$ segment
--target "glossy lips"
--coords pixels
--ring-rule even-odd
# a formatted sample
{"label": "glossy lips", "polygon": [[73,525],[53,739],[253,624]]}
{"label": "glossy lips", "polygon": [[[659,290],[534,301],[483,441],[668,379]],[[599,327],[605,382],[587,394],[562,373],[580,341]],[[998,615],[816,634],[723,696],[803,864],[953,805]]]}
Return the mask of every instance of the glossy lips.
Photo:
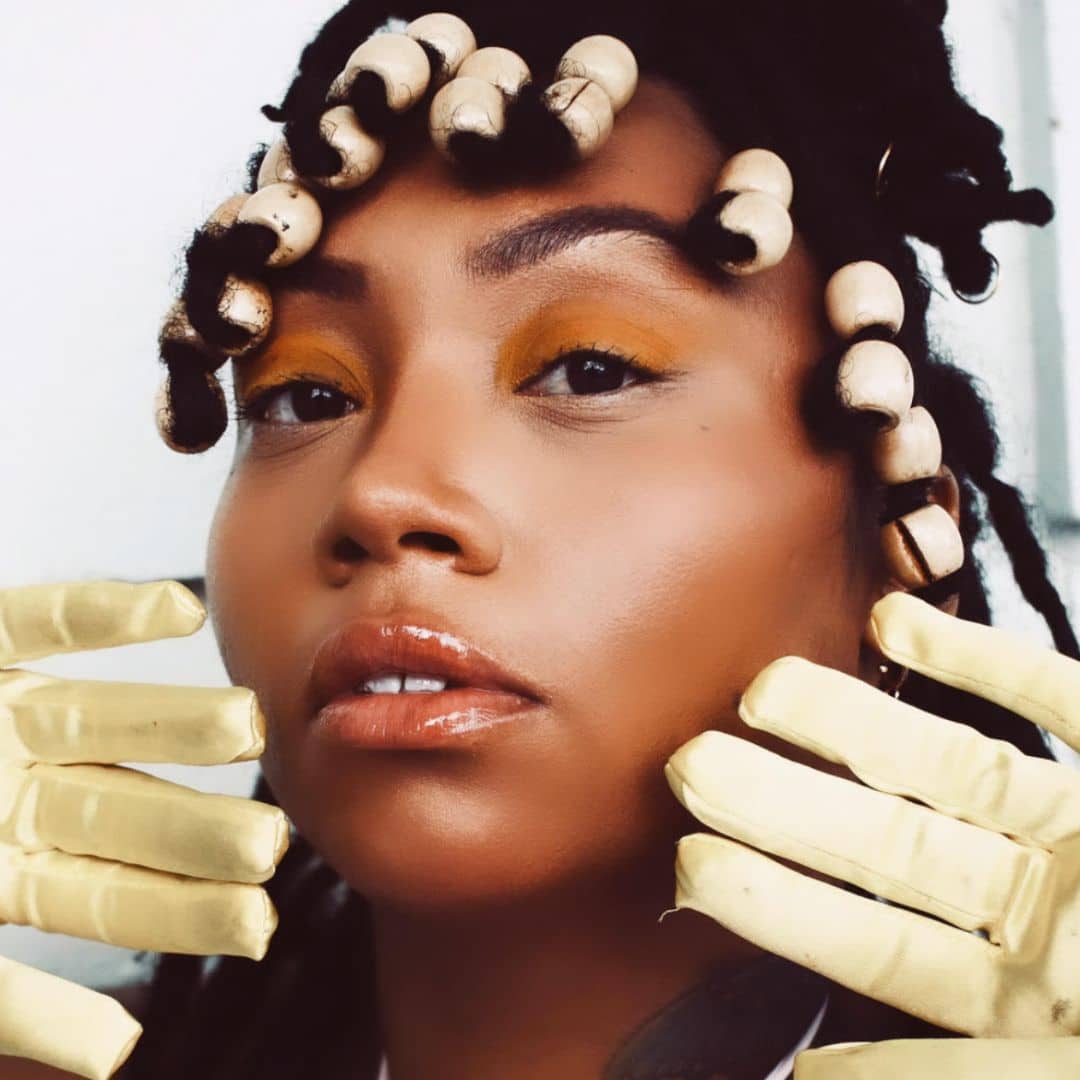
{"label": "glossy lips", "polygon": [[[322,643],[313,661],[311,683],[315,707],[314,727],[317,735],[363,748],[422,748],[478,739],[486,730],[544,702],[536,690],[523,679],[498,663],[495,659],[454,634],[411,620],[387,621],[361,618],[347,623]],[[394,672],[434,676],[448,680],[445,691],[365,694],[360,688],[367,679]]]}

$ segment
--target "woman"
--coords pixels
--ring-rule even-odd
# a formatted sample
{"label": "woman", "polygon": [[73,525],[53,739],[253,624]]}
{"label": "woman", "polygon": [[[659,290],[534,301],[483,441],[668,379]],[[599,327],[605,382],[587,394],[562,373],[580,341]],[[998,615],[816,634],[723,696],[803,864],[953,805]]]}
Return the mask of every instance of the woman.
{"label": "woman", "polygon": [[[163,437],[181,451],[211,446],[226,423],[214,370],[231,350],[240,438],[207,553],[208,604],[231,680],[255,691],[268,719],[258,801],[280,804],[298,830],[268,889],[282,920],[264,960],[163,957],[124,1077],[225,1076],[417,1077],[785,1077],[803,1046],[945,1034],[919,1011],[883,1004],[764,949],[700,911],[657,918],[671,906],[673,844],[702,827],[665,763],[702,732],[721,730],[821,769],[819,757],[739,721],[739,698],[770,660],[797,654],[1045,758],[1038,729],[1003,709],[900,670],[864,629],[877,599],[904,588],[966,620],[989,621],[972,547],[983,497],[1027,597],[1047,618],[1059,650],[1076,658],[1077,645],[1016,492],[993,476],[998,448],[988,410],[964,373],[930,351],[925,316],[929,292],[907,237],[937,246],[953,287],[972,298],[990,287],[994,264],[979,237],[991,220],[1048,221],[1043,194],[1012,191],[997,128],[957,94],[940,28],[944,4],[878,0],[814,5],[765,0],[754,5],[454,5],[480,44],[506,47],[525,61],[534,81],[498,90],[506,110],[449,111],[429,128],[434,99],[454,74],[444,39],[417,35],[433,75],[415,94],[378,70],[349,73],[350,55],[377,28],[410,35],[371,3],[349,3],[315,37],[279,110],[286,142],[253,159],[251,190],[296,182],[321,219],[256,216],[241,199],[195,236],[184,295],[162,338],[169,379],[159,413]],[[843,364],[853,346],[890,340],[911,363],[915,400],[938,422],[942,467],[882,481],[882,401],[861,401],[862,383]],[[593,35],[611,35],[631,50],[638,75],[629,95],[604,86],[614,123],[568,117],[582,85],[556,110],[544,92],[569,45]],[[844,328],[822,297],[837,271],[872,259],[901,288],[904,314],[882,335],[884,316]],[[794,176],[794,238],[783,236],[785,197],[772,190],[765,217],[735,218],[734,156],[748,148],[774,151]],[[941,563],[917,530],[954,520],[965,557]],[[441,674],[478,692],[415,681],[401,690],[439,698],[370,702],[398,689],[376,678]],[[329,107],[352,109],[365,136],[347,144],[323,120]],[[884,427],[912,415],[906,402]]]}

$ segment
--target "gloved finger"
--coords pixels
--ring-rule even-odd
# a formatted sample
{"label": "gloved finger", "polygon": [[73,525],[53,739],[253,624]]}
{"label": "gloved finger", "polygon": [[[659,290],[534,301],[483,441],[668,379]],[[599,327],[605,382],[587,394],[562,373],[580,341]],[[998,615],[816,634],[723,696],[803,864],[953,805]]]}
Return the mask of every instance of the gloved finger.
{"label": "gloved finger", "polygon": [[667,761],[664,772],[675,795],[698,819],[732,838],[859,887],[894,902],[932,914],[966,930],[986,927],[993,941],[1007,935],[1011,945],[1027,926],[1051,857],[1042,850],[1022,846],[1001,835],[952,818],[919,805],[787,759],[746,740],[718,731],[706,731],[684,743]]}
{"label": "gloved finger", "polygon": [[163,581],[135,584],[112,581],[79,582],[22,586],[0,590],[0,667],[57,654],[114,646],[192,634],[203,625],[207,613],[196,596],[177,581]]}
{"label": "gloved finger", "polygon": [[119,766],[34,764],[27,767],[0,762],[0,842],[16,845],[26,852],[55,849],[211,880],[259,883],[271,878],[289,843],[288,821],[281,808],[243,797],[205,793],[137,770]]}
{"label": "gloved finger", "polygon": [[759,947],[819,973],[855,991],[952,1030],[976,1034],[993,1024],[992,1006],[983,995],[956,993],[956,985],[991,984],[999,949],[983,939],[922,915],[868,899],[799,873],[741,844],[712,834],[696,833],[683,836],[677,844],[675,904],[703,913]]}
{"label": "gloved finger", "polygon": [[953,1038],[892,1040],[874,1043],[840,1044],[803,1051],[795,1057],[794,1080],[969,1080],[987,1080],[994,1077],[1013,1077],[1025,1080],[1069,1080],[1080,1075],[1080,1037],[1043,1037],[1039,1038],[997,1038],[975,1039]]}
{"label": "gloved finger", "polygon": [[0,672],[0,758],[45,761],[56,764],[79,763],[156,762],[208,765],[257,759],[265,749],[266,721],[252,690],[242,687],[214,688],[65,679],[17,669]]}
{"label": "gloved finger", "polygon": [[1080,663],[1010,632],[950,616],[930,604],[908,594],[892,592],[877,602],[870,613],[869,634],[877,647],[892,660],[931,678],[997,703],[1054,733],[1075,749],[1080,749]]}
{"label": "gloved finger", "polygon": [[969,725],[944,719],[885,695],[859,679],[797,657],[784,657],[768,665],[752,682],[740,701],[740,716],[751,727],[771,733],[828,760],[842,763],[873,788],[917,799],[946,814],[1013,836],[1033,845],[1050,847],[1080,832],[1080,774],[1056,762],[1023,754],[1014,744],[984,736]]}
{"label": "gloved finger", "polygon": [[0,844],[0,920],[141,950],[208,955],[236,955],[261,960],[278,922],[277,911],[262,885],[209,881],[58,851],[25,853],[15,847]]}
{"label": "gloved finger", "polygon": [[0,1000],[5,1004],[0,1016],[0,1054],[29,1059],[94,1080],[106,1080],[114,1074],[129,1056],[142,1033],[142,1027],[114,998],[48,973],[0,956]]}

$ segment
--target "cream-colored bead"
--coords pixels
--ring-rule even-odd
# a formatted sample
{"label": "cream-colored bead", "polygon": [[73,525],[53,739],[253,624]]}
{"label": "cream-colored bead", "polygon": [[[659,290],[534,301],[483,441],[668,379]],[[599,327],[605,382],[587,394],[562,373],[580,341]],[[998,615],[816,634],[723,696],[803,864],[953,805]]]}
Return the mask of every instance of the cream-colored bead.
{"label": "cream-colored bead", "polygon": [[274,230],[278,237],[277,247],[267,260],[267,265],[271,267],[285,266],[295,262],[309,252],[317,243],[322,227],[322,213],[318,201],[307,191],[298,184],[281,182],[267,185],[248,197],[238,216],[238,221],[262,224]]}
{"label": "cream-colored bead", "polygon": [[207,348],[205,341],[193,327],[188,316],[186,306],[182,299],[177,299],[171,306],[164,319],[160,330],[158,340],[162,343],[167,341],[178,342],[203,350]]}
{"label": "cream-colored bead", "polygon": [[448,78],[456,74],[461,64],[468,55],[476,50],[477,45],[475,37],[468,24],[458,16],[443,11],[423,15],[411,21],[405,28],[405,33],[416,40],[424,42],[434,48],[444,57],[445,67],[440,77]]}
{"label": "cream-colored bead", "polygon": [[491,83],[473,76],[459,76],[452,79],[438,91],[432,101],[429,116],[429,129],[433,142],[440,151],[448,154],[448,142],[453,133],[470,132],[486,138],[497,138],[505,126],[505,104],[503,94]]}
{"label": "cream-colored bead", "polygon": [[257,280],[240,278],[231,274],[226,277],[218,302],[218,313],[224,321],[245,331],[250,337],[240,345],[220,350],[227,355],[235,357],[255,348],[265,340],[271,324],[273,311],[271,293],[264,283]]}
{"label": "cream-colored bead", "polygon": [[430,65],[427,55],[417,41],[407,34],[389,33],[377,33],[366,39],[351,54],[343,70],[332,83],[326,99],[330,102],[343,102],[357,76],[364,71],[371,71],[380,77],[385,85],[387,104],[393,111],[400,112],[411,107],[426,91],[431,75]]}
{"label": "cream-colored bead", "polygon": [[298,183],[300,178],[293,164],[287,141],[283,138],[278,138],[270,147],[264,157],[257,174],[256,185],[259,190],[273,183]]}
{"label": "cream-colored bead", "polygon": [[751,275],[776,265],[783,259],[789,249],[793,235],[793,225],[787,210],[773,196],[757,191],[745,191],[736,195],[723,206],[718,216],[718,224],[729,231],[750,237],[754,241],[756,253],[753,259],[741,262],[722,262],[726,271],[739,276]]}
{"label": "cream-colored bead", "polygon": [[903,294],[895,278],[887,268],[873,261],[860,261],[845,265],[834,273],[827,284],[825,294],[826,313],[833,329],[840,337],[848,339],[870,326],[884,326],[895,334],[903,324],[904,310]]}
{"label": "cream-colored bead", "polygon": [[239,356],[262,343],[268,332],[272,319],[272,299],[269,289],[260,281],[229,275],[224,283],[217,306],[218,313],[224,321],[243,330],[249,336],[242,344],[226,349],[209,345],[193,326],[183,300],[178,298],[170,308],[163,322],[159,335],[159,342],[179,342],[193,347],[209,355],[220,354],[222,364],[225,356]]}
{"label": "cream-colored bead", "polygon": [[601,87],[609,97],[613,111],[617,113],[632,97],[638,83],[638,67],[635,56],[628,46],[619,39],[609,35],[599,34],[583,38],[570,47],[562,56],[556,72],[556,79],[580,77],[593,81]]}
{"label": "cream-colored bead", "polygon": [[[154,414],[156,427],[160,437],[170,449],[182,453],[198,453],[210,448],[216,440],[209,440],[193,446],[185,446],[175,441],[172,432],[174,417],[170,404],[170,393],[169,389],[170,375],[166,374],[156,392],[154,400]],[[207,371],[204,376],[207,384],[217,399],[222,410],[227,409],[224,391],[217,377]]]}
{"label": "cream-colored bead", "polygon": [[889,342],[866,340],[853,345],[844,354],[837,373],[837,393],[842,406],[852,411],[877,413],[882,419],[886,430],[894,429],[910,408],[914,392],[914,381],[910,363],[901,349]]}
{"label": "cream-colored bead", "polygon": [[720,170],[713,190],[717,193],[728,191],[758,191],[772,196],[786,209],[790,208],[793,195],[793,178],[787,165],[779,155],[766,149],[755,148],[738,152],[727,160]]}
{"label": "cream-colored bead", "polygon": [[558,80],[547,87],[543,96],[546,107],[560,119],[570,133],[576,145],[579,157],[586,158],[595,153],[612,132],[614,115],[610,97],[598,83],[582,77],[569,77]]}
{"label": "cream-colored bead", "polygon": [[249,196],[247,193],[239,193],[227,199],[217,206],[207,219],[203,227],[204,231],[220,234],[226,231],[235,224],[240,210]]}
{"label": "cream-colored bead", "polygon": [[942,445],[939,431],[930,413],[923,406],[915,406],[905,414],[894,429],[876,434],[872,449],[872,459],[876,474],[884,483],[892,485],[905,483],[934,476],[942,465]]}
{"label": "cream-colored bead", "polygon": [[335,175],[324,177],[310,177],[311,181],[333,190],[350,189],[359,186],[368,180],[383,162],[386,142],[367,133],[360,124],[351,106],[343,105],[327,110],[320,119],[320,132],[324,140],[342,155],[343,166]]}
{"label": "cream-colored bead", "polygon": [[884,526],[881,533],[884,551],[890,568],[896,579],[909,589],[922,588],[956,571],[963,565],[965,556],[962,537],[950,514],[940,504],[930,503],[917,509]]}
{"label": "cream-colored bead", "polygon": [[457,72],[457,78],[468,76],[481,79],[495,86],[509,98],[516,97],[524,85],[531,81],[531,73],[525,61],[516,53],[511,50],[498,46],[489,46],[477,50],[466,57]]}

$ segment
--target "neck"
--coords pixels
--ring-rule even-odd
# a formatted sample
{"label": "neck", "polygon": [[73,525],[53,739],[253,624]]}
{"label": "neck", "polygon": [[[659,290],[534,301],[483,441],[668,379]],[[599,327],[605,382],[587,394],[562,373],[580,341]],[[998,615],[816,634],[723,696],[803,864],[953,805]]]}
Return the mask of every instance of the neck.
{"label": "neck", "polygon": [[826,992],[819,977],[758,950],[698,912],[682,909],[657,920],[674,902],[672,859],[666,852],[651,867],[643,865],[511,903],[471,905],[467,913],[419,912],[381,905],[372,905],[379,1019],[392,1080],[492,1080],[512,1076],[521,1080],[649,1080],[675,1076],[713,1080],[760,1080],[790,1050],[818,1010]]}

